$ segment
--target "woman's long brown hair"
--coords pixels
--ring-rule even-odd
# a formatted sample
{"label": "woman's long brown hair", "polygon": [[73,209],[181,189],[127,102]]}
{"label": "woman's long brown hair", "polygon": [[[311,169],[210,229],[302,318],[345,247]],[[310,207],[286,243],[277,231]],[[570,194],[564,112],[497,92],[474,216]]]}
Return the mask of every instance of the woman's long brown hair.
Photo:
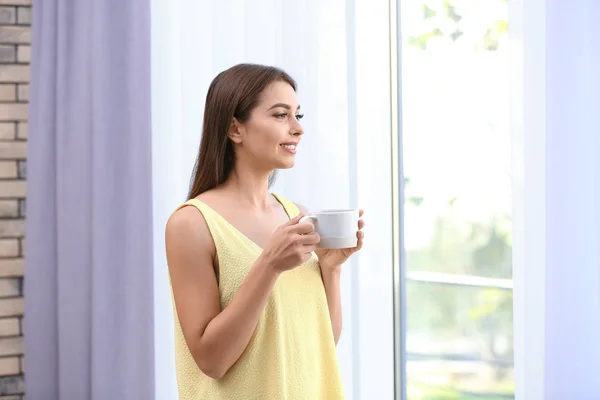
{"label": "woman's long brown hair", "polygon": [[276,81],[284,81],[297,90],[296,82],[285,72],[275,67],[253,64],[239,64],[222,72],[212,81],[207,94],[204,115],[202,136],[198,156],[194,167],[188,199],[192,199],[202,193],[216,187],[226,181],[234,167],[235,159],[233,147],[228,137],[229,127],[234,117],[241,122],[247,121],[251,112],[257,105],[261,94],[266,87]]}

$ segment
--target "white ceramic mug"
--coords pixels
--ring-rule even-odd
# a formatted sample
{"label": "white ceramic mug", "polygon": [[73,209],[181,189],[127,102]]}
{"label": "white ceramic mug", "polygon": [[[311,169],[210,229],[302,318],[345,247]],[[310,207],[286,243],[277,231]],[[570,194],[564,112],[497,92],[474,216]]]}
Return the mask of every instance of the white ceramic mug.
{"label": "white ceramic mug", "polygon": [[320,235],[320,241],[317,247],[328,249],[333,249],[352,248],[357,246],[358,238],[357,238],[359,215],[359,209],[340,209],[336,210],[326,210],[313,212],[308,215],[301,218],[300,222],[310,220],[315,227],[315,231]]}

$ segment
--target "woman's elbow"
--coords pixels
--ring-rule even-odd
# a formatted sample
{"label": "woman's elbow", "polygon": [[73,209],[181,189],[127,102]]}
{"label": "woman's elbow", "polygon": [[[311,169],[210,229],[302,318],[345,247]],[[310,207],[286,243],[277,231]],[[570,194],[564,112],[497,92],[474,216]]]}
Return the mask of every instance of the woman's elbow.
{"label": "woman's elbow", "polygon": [[223,378],[227,371],[227,370],[223,368],[213,364],[203,364],[197,363],[199,368],[203,373],[205,375],[215,380],[219,380]]}
{"label": "woman's elbow", "polygon": [[203,374],[215,380],[220,380],[227,372],[229,368],[222,363],[222,357],[215,357],[204,354],[201,352],[197,351],[193,353],[194,359],[198,367]]}

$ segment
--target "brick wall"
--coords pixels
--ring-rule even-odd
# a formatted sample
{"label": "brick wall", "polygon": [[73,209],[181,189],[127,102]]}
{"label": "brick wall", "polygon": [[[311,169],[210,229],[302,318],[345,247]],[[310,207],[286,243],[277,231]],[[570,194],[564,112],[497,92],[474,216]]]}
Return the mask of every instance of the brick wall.
{"label": "brick wall", "polygon": [[23,363],[23,335],[22,320],[24,304],[23,299],[23,274],[24,264],[23,255],[25,250],[24,229],[26,185],[26,151],[28,131],[27,114],[29,91],[29,73],[31,25],[31,0],[0,0],[0,400],[20,400],[24,398]]}

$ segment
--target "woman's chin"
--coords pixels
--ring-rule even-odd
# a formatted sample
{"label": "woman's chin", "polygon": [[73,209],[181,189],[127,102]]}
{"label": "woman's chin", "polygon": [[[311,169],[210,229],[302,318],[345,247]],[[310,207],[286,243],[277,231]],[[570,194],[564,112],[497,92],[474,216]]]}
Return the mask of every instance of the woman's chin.
{"label": "woman's chin", "polygon": [[287,153],[285,154],[278,154],[278,155],[274,160],[276,165],[276,169],[288,169],[294,167],[295,163],[295,154],[291,154]]}
{"label": "woman's chin", "polygon": [[278,169],[289,169],[295,166],[295,160],[293,159],[289,160],[282,160],[282,162],[278,163],[279,165],[275,168]]}

